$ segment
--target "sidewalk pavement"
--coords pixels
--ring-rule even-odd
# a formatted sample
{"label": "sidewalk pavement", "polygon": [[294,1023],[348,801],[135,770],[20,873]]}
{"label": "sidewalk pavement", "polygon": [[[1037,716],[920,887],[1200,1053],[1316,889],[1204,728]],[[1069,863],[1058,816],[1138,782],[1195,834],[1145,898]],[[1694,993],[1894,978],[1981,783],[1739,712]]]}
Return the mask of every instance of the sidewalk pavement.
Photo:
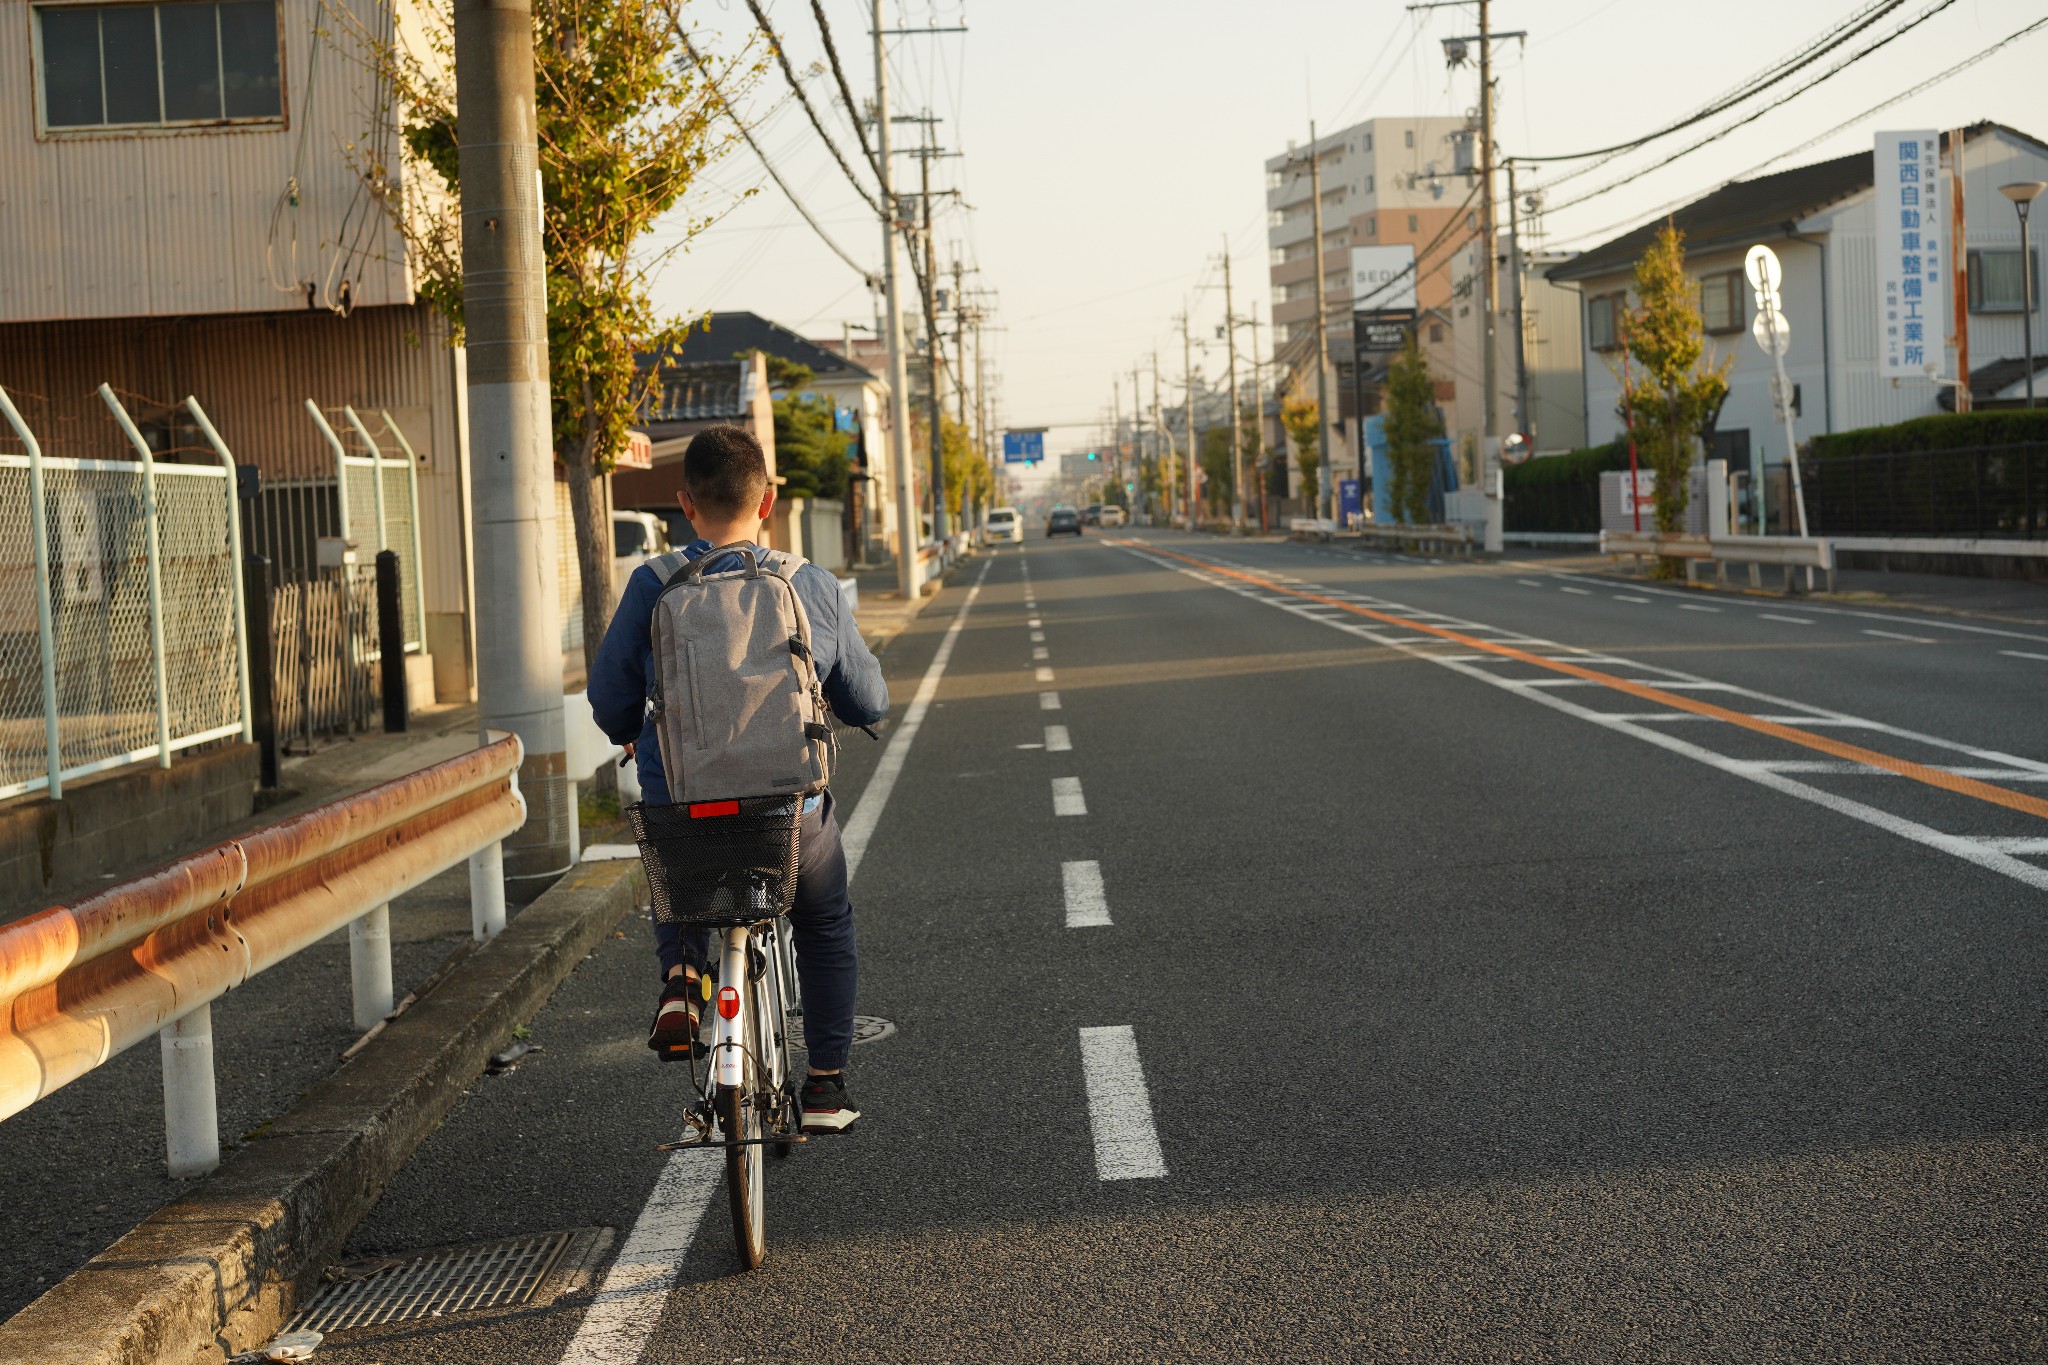
{"label": "sidewalk pavement", "polygon": [[893,562],[855,570],[851,574],[860,586],[856,622],[866,643],[878,654],[919,615],[932,598],[929,591],[912,600],[906,600],[899,590],[896,567]]}

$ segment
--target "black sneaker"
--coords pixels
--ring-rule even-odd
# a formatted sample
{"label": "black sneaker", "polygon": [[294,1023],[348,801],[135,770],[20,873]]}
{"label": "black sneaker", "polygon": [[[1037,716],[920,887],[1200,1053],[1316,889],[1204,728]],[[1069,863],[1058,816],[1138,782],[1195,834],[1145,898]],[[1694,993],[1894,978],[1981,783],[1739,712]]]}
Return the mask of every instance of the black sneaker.
{"label": "black sneaker", "polygon": [[843,1074],[808,1076],[801,1090],[802,1128],[805,1133],[831,1133],[844,1131],[860,1118],[861,1114],[853,1105],[845,1087]]}
{"label": "black sneaker", "polygon": [[705,1056],[709,1050],[701,1038],[701,978],[677,977],[666,982],[648,1038],[648,1046],[666,1061]]}

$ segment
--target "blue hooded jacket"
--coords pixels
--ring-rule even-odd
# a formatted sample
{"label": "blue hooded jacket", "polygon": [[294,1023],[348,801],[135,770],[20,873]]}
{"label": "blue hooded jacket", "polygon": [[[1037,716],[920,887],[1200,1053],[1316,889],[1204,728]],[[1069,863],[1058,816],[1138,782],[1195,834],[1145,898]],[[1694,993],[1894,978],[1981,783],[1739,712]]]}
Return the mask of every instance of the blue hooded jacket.
{"label": "blue hooded jacket", "polygon": [[[653,568],[645,563],[633,572],[589,674],[589,696],[597,724],[615,744],[634,743],[640,785],[647,804],[669,804],[671,799],[650,706],[653,677],[651,630],[654,605],[664,584]],[[890,703],[880,666],[845,607],[833,574],[807,562],[794,574],[793,585],[810,621],[812,655],[830,709],[841,722],[855,726],[872,724],[887,715]],[[743,568],[741,556],[730,554],[706,567],[710,573]],[[715,548],[701,538],[681,551],[692,562]]]}

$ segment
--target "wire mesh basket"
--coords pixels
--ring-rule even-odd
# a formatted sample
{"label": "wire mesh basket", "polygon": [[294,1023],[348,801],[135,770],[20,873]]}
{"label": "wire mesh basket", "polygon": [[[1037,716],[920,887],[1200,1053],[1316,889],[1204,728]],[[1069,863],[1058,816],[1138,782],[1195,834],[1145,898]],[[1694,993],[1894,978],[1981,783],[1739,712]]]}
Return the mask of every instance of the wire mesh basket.
{"label": "wire mesh basket", "polygon": [[801,799],[773,797],[703,804],[633,805],[625,809],[647,871],[653,917],[657,923],[706,926],[748,924],[787,913],[793,901],[797,874]]}

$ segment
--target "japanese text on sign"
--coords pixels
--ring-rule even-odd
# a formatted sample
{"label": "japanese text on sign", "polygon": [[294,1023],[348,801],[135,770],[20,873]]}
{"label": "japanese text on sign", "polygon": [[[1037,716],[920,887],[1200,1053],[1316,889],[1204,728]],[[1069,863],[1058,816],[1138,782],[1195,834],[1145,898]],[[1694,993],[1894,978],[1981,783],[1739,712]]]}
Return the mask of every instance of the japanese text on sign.
{"label": "japanese text on sign", "polygon": [[1946,186],[1939,164],[1939,136],[1934,130],[1877,132],[1875,145],[1873,209],[1877,250],[1880,374],[1889,378],[1924,378],[1926,365],[1944,359],[1946,278],[1944,244],[1948,224]]}

